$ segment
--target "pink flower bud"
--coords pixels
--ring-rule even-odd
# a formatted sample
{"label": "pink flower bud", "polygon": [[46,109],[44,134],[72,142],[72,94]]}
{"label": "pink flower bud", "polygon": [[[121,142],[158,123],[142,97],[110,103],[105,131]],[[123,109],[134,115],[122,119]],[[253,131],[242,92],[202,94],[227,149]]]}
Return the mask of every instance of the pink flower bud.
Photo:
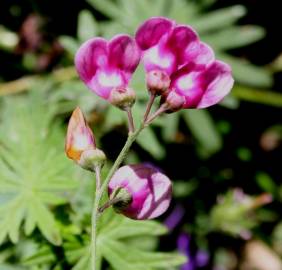
{"label": "pink flower bud", "polygon": [[106,158],[105,154],[100,150],[96,148],[95,140],[94,136],[85,119],[79,107],[77,107],[73,112],[69,122],[66,139],[65,146],[65,151],[67,156],[74,161],[83,168],[89,170],[93,171],[96,165],[102,166]]}
{"label": "pink flower bud", "polygon": [[118,169],[112,178],[109,183],[108,190],[109,196],[112,197],[115,193],[121,189],[127,191],[122,193],[130,194],[132,200],[126,199],[127,204],[121,204],[120,202],[114,207],[119,212],[130,218],[139,220],[156,218],[165,212],[169,206],[171,200],[172,186],[171,182],[168,177],[151,166],[145,165],[127,165]]}
{"label": "pink flower bud", "polygon": [[147,87],[150,92],[155,95],[160,95],[165,92],[169,88],[170,84],[170,77],[164,72],[160,70],[152,70],[146,74],[146,79]]}
{"label": "pink flower bud", "polygon": [[185,98],[181,95],[174,91],[167,91],[167,92],[163,94],[161,99],[161,103],[166,106],[167,109],[168,107],[168,112],[173,112],[177,111],[181,109],[185,103]]}
{"label": "pink flower bud", "polygon": [[108,41],[102,38],[94,38],[87,41],[81,46],[76,54],[75,61],[75,66],[80,77],[89,88],[99,96],[107,100],[109,99],[112,90],[118,88],[126,88],[131,78],[133,73],[138,65],[140,60],[140,51],[136,44],[134,39],[127,35],[118,35]]}
{"label": "pink flower bud", "polygon": [[109,102],[114,105],[118,107],[123,110],[125,110],[128,108],[132,107],[135,102],[136,98],[136,95],[133,89],[128,87],[117,87],[112,90],[110,95],[109,98]]}
{"label": "pink flower bud", "polygon": [[72,159],[77,162],[80,160],[81,155],[84,151],[94,149],[96,148],[94,136],[85,119],[82,112],[78,106],[73,112],[71,117],[69,121],[66,139],[65,146],[65,151],[67,155],[70,159]]}

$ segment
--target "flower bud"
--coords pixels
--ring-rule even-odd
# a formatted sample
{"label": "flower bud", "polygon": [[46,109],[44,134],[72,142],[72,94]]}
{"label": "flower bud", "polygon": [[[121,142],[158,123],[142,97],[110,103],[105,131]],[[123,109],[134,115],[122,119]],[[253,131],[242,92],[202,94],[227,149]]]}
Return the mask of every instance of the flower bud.
{"label": "flower bud", "polygon": [[136,96],[135,92],[132,88],[126,87],[117,87],[112,90],[110,94],[109,101],[112,104],[118,107],[123,110],[125,110],[133,106],[135,102],[136,98]]}
{"label": "flower bud", "polygon": [[151,166],[145,165],[127,165],[118,169],[110,181],[108,187],[108,191],[110,199],[123,196],[125,200],[118,200],[118,204],[114,204],[114,208],[117,212],[121,213],[130,218],[140,220],[156,218],[165,212],[169,206],[171,198],[172,188],[172,184],[168,177]]}
{"label": "flower bud", "polygon": [[149,72],[146,74],[146,79],[147,87],[150,92],[155,95],[160,95],[165,92],[169,88],[170,84],[170,78],[165,71],[158,70],[154,70]]}
{"label": "flower bud", "polygon": [[180,110],[183,106],[185,102],[185,98],[181,95],[179,94],[175,91],[171,91],[164,93],[161,98],[161,103],[166,106],[167,109],[168,107],[168,112],[174,112]]}
{"label": "flower bud", "polygon": [[103,166],[106,160],[106,156],[105,156],[104,152],[97,148],[96,149],[92,149],[83,151],[81,155],[80,159],[77,163],[82,167],[85,169],[92,171],[94,171],[96,165],[97,166]]}
{"label": "flower bud", "polygon": [[93,170],[96,165],[102,165],[105,159],[104,153],[100,150],[96,148],[95,140],[94,136],[83,115],[83,114],[78,106],[73,112],[71,117],[69,121],[66,139],[65,146],[65,150],[66,154],[69,158],[73,160],[82,167],[89,170]]}

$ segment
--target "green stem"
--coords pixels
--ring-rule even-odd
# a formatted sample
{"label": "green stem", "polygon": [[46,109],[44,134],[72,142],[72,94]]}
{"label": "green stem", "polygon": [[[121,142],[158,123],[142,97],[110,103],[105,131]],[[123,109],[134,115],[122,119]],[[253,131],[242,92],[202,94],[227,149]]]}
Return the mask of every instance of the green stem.
{"label": "green stem", "polygon": [[145,123],[148,117],[151,110],[153,104],[156,97],[156,95],[151,93],[150,91],[150,95],[148,103],[146,109],[143,119],[144,124]]}
{"label": "green stem", "polygon": [[134,125],[134,121],[133,119],[131,107],[128,107],[127,109],[126,107],[126,111],[128,119],[128,124],[129,134],[130,134],[134,133],[135,129]]}
{"label": "green stem", "polygon": [[96,189],[95,196],[92,213],[91,220],[91,266],[91,270],[96,270],[96,257],[97,237],[97,222],[98,218],[99,200],[99,195],[101,191],[101,181],[100,166],[96,166],[95,168],[96,180]]}
{"label": "green stem", "polygon": [[129,134],[126,142],[124,146],[116,160],[102,185],[100,186],[99,181],[100,183],[100,171],[95,168],[96,176],[96,191],[93,208],[92,212],[91,223],[92,228],[91,229],[91,270],[96,270],[96,260],[97,252],[96,254],[97,240],[97,223],[99,215],[99,205],[104,193],[106,190],[109,182],[115,172],[119,167],[123,161],[127,154],[131,146],[145,126],[141,125],[137,130],[132,133]]}

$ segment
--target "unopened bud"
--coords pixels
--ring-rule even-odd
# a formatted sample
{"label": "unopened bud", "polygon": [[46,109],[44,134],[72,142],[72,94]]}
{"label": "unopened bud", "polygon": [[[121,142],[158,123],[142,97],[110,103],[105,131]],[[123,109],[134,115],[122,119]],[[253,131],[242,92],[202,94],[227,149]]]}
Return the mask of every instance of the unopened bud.
{"label": "unopened bud", "polygon": [[80,108],[76,108],[73,113],[69,121],[67,134],[66,139],[65,147],[65,151],[68,157],[76,162],[80,166],[85,169],[89,170],[94,171],[96,166],[103,166],[106,159],[104,152],[96,148],[95,139],[93,134],[84,117],[82,112],[81,112]]}
{"label": "unopened bud", "polygon": [[133,106],[135,102],[136,98],[136,96],[135,92],[132,88],[126,87],[117,87],[112,90],[109,98],[109,102],[114,105],[118,107],[123,110],[125,110]]}
{"label": "unopened bud", "polygon": [[104,152],[99,149],[96,148],[96,149],[87,150],[83,152],[82,152],[79,162],[78,160],[78,164],[83,168],[92,171],[94,171],[96,166],[102,167],[104,164],[106,160],[106,156],[105,156]]}
{"label": "unopened bud", "polygon": [[84,117],[82,112],[78,106],[73,112],[68,125],[67,134],[65,144],[65,152],[68,157],[76,162],[80,159],[82,152],[92,149],[96,148],[94,136]]}
{"label": "unopened bud", "polygon": [[177,111],[181,109],[185,103],[185,98],[181,95],[177,93],[178,92],[172,90],[172,91],[167,92],[162,95],[161,99],[161,103],[165,105],[168,109],[168,112],[173,112]]}
{"label": "unopened bud", "polygon": [[150,166],[139,164],[141,165],[129,165],[119,168],[115,173],[109,183],[108,187],[109,199],[123,197],[122,201],[118,200],[114,207],[115,210],[130,218],[142,220],[156,218],[165,212],[169,206],[171,200],[172,188],[171,182],[167,176]]}
{"label": "unopened bud", "polygon": [[169,88],[170,84],[170,78],[167,74],[166,72],[159,70],[155,70],[151,71],[146,74],[146,80],[148,91],[155,95],[160,95],[164,93]]}

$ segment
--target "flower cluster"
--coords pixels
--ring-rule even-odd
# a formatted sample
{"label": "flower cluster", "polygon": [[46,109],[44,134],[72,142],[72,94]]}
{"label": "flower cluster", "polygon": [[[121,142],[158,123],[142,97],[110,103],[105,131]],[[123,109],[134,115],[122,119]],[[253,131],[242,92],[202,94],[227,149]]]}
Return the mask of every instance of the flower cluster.
{"label": "flower cluster", "polygon": [[[127,35],[118,35],[108,42],[101,38],[93,38],[82,45],[76,55],[75,62],[76,68],[81,79],[85,82],[88,87],[98,95],[112,103],[118,104],[113,99],[117,90],[122,88],[125,93],[128,86],[129,82],[141,59],[145,67],[147,86],[149,91],[153,94],[162,96],[161,101],[167,108],[167,110],[174,111],[183,108],[205,108],[220,102],[230,91],[233,85],[233,79],[231,73],[231,69],[227,64],[215,59],[213,51],[207,44],[201,42],[197,34],[191,27],[184,25],[178,25],[174,21],[161,17],[154,17],[144,22],[138,29],[134,38]],[[131,92],[130,100],[133,100]]]}
{"label": "flower cluster", "polygon": [[[79,108],[74,111],[69,123],[66,144],[66,155],[84,168],[95,172],[97,181],[96,188],[97,203],[94,208],[101,212],[112,205],[116,211],[134,219],[149,219],[157,217],[166,211],[171,199],[172,187],[170,179],[151,165],[129,165],[119,168],[126,152],[142,130],[162,113],[192,108],[205,108],[220,102],[231,90],[233,83],[231,69],[227,64],[215,59],[213,51],[207,44],[201,42],[197,34],[190,26],[180,25],[173,21],[162,17],[154,17],[144,22],[138,29],[134,37],[125,34],[117,35],[109,41],[102,38],[93,38],[85,42],[78,51],[75,58],[75,66],[81,79],[89,89],[112,104],[127,112],[129,123],[129,136],[125,146],[105,181],[101,183],[99,172],[106,157],[102,151],[97,148],[93,134]],[[145,67],[147,89],[150,96],[143,120],[139,129],[135,130],[131,109],[136,99],[135,91],[129,85],[132,75],[141,61]],[[108,190],[109,199],[104,206],[99,206],[99,202],[106,187]],[[149,114],[155,99],[160,95],[160,105],[156,112]]]}

